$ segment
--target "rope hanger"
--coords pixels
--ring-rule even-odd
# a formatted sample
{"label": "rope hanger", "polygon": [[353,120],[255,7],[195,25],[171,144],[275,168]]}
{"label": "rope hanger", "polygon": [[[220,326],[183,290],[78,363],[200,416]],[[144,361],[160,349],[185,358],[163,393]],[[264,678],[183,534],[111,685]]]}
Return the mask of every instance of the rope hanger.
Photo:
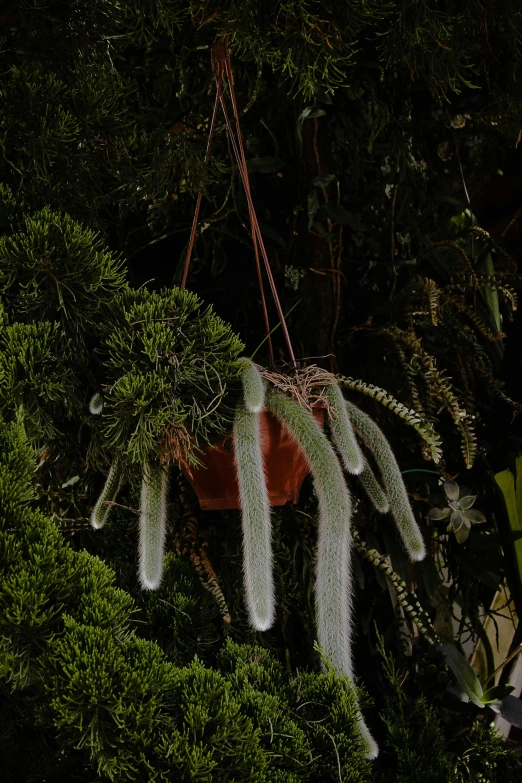
{"label": "rope hanger", "polygon": [[[295,368],[296,360],[267,254],[252,199],[246,159],[240,125],[230,57],[228,51],[227,40],[214,44],[212,51],[212,65],[216,86],[216,94],[210,126],[204,163],[208,163],[215,129],[218,107],[221,107],[247,200],[257,273],[261,296],[264,319],[268,342],[270,364],[273,368],[275,363],[268,312],[265,295],[261,263],[262,258],[265,270],[281,325],[290,360]],[[197,199],[181,284],[181,289],[185,288],[187,280],[196,234],[203,194],[200,192]],[[235,131],[234,131],[224,97],[223,86],[225,76],[228,81]]]}

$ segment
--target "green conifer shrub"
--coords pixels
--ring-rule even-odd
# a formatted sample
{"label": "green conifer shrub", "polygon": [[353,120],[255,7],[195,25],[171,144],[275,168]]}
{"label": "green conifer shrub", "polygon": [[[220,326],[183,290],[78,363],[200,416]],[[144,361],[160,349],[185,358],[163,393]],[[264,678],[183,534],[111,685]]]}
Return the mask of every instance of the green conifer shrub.
{"label": "green conifer shrub", "polygon": [[368,766],[353,735],[357,714],[356,698],[349,683],[328,672],[291,679],[266,651],[230,644],[224,648],[217,669],[209,669],[196,659],[183,668],[170,663],[157,644],[139,637],[132,622],[134,606],[130,596],[114,586],[115,575],[105,564],[85,552],[75,552],[41,513],[34,510],[33,478],[35,454],[27,442],[21,416],[9,425],[0,423],[0,681],[4,699],[0,713],[3,768],[9,782],[19,776],[26,781],[46,772],[65,775],[73,769],[80,779],[92,780],[92,766],[102,781],[145,779],[164,781],[181,776],[188,781],[319,782],[340,766],[350,771],[347,780],[367,781]]}
{"label": "green conifer shrub", "polygon": [[[103,332],[100,351],[104,374],[104,406],[98,421],[100,440],[98,446],[101,463],[106,462],[108,455],[116,455],[126,464],[142,466],[147,460],[158,459],[165,464],[197,461],[197,447],[209,443],[229,428],[233,419],[234,390],[238,385],[240,366],[238,356],[243,346],[230,327],[215,314],[211,307],[204,307],[196,294],[174,288],[158,292],[127,287],[112,299],[101,328]],[[228,396],[232,392],[232,403]]]}
{"label": "green conifer shrub", "polygon": [[16,321],[0,328],[0,410],[6,418],[10,418],[20,405],[24,407],[28,435],[41,443],[43,438],[56,437],[74,411],[78,409],[77,397],[79,382],[71,367],[72,343],[64,334],[59,324],[46,321],[28,324]]}
{"label": "green conifer shrub", "polygon": [[97,233],[74,220],[68,214],[55,212],[46,207],[34,215],[26,215],[19,229],[12,234],[0,237],[0,287],[6,306],[16,319],[29,323],[37,323],[43,320],[59,322],[67,336],[74,340],[76,349],[83,345],[87,335],[95,328],[105,306],[123,285],[125,277],[122,260],[108,250]]}

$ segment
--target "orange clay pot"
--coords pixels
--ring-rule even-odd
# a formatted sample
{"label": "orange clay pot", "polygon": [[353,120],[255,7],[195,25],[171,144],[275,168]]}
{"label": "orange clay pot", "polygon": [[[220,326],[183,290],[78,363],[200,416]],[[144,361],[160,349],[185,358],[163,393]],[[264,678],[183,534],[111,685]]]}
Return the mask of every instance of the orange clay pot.
{"label": "orange clay pot", "polygon": [[[285,428],[271,412],[264,410],[260,414],[262,450],[270,502],[270,506],[281,506],[287,503],[297,503],[302,485],[309,469],[307,461],[302,452]],[[227,510],[240,508],[240,502],[233,448],[233,439],[231,435],[209,448],[198,457],[202,465],[195,467],[182,466],[182,472],[196,493],[202,510]],[[313,413],[317,422],[323,427],[325,418],[325,406],[314,406]]]}

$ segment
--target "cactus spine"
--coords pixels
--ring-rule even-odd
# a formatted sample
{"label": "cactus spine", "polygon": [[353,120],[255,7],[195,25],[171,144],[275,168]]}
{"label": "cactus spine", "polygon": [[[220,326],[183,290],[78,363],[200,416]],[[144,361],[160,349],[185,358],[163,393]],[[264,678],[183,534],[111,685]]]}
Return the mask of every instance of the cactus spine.
{"label": "cactus spine", "polygon": [[168,483],[168,474],[163,468],[145,463],[143,471],[140,508],[139,531],[139,578],[143,589],[152,590],[159,586],[162,574],[164,553],[164,545],[166,526],[166,503]]}
{"label": "cactus spine", "polygon": [[[333,448],[311,414],[293,400],[280,394],[270,393],[266,399],[267,406],[280,420],[301,447],[312,472],[319,505],[319,536],[317,554],[316,587],[316,609],[319,642],[326,656],[340,675],[352,676],[351,645],[351,582],[350,559],[351,533],[350,528],[351,500],[341,467]],[[359,721],[361,734],[368,758],[375,758],[379,751],[360,714]]]}
{"label": "cactus spine", "polygon": [[91,516],[91,524],[94,529],[101,529],[107,520],[111,509],[111,505],[105,501],[115,501],[122,483],[121,469],[117,459],[115,459],[112,464],[102,491],[93,509]]}
{"label": "cactus spine", "polygon": [[412,510],[399,466],[388,441],[378,426],[370,417],[349,401],[345,401],[347,409],[356,430],[373,454],[380,470],[389,500],[390,510],[395,521],[404,546],[410,557],[414,561],[422,560],[425,556],[426,552],[421,532],[415,518]]}
{"label": "cactus spine", "polygon": [[242,369],[241,378],[243,389],[244,403],[248,412],[253,413],[258,413],[262,410],[264,405],[265,387],[264,381],[259,371],[254,363],[246,357],[242,357],[240,360],[242,364]]}
{"label": "cactus spine", "polygon": [[263,631],[271,627],[274,619],[274,595],[270,508],[262,457],[259,413],[252,413],[240,404],[236,410],[233,432],[235,456],[242,513],[244,580],[247,606],[250,622],[255,629]]}
{"label": "cactus spine", "polygon": [[326,387],[326,397],[331,411],[330,427],[333,439],[344,466],[348,473],[359,475],[363,471],[364,459],[356,438],[345,404],[344,397],[338,385],[334,383]]}

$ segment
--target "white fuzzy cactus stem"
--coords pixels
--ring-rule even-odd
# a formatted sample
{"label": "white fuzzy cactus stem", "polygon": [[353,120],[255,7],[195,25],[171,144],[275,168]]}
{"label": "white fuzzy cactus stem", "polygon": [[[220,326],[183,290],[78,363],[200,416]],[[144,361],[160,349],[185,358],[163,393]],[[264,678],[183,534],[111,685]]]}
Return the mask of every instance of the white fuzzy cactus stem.
{"label": "white fuzzy cactus stem", "polygon": [[359,483],[362,485],[372,503],[377,511],[384,514],[390,510],[390,506],[388,498],[384,490],[383,490],[369,465],[366,463],[361,473],[358,478]]}
{"label": "white fuzzy cactus stem", "polygon": [[139,533],[139,577],[142,588],[148,590],[157,589],[161,580],[163,568],[165,534],[166,530],[166,507],[168,483],[168,474],[162,467],[144,464],[140,506]]}
{"label": "white fuzzy cactus stem", "polygon": [[104,403],[102,395],[98,392],[96,392],[91,399],[89,403],[89,410],[92,415],[98,415],[102,412]]}
{"label": "white fuzzy cactus stem", "polygon": [[116,459],[112,464],[107,476],[106,481],[98,500],[93,509],[91,516],[91,524],[94,529],[101,529],[107,520],[111,509],[111,505],[108,501],[115,501],[122,483],[121,469]]}
{"label": "white fuzzy cactus stem", "polygon": [[404,546],[412,561],[422,560],[425,556],[426,552],[422,535],[413,513],[399,466],[388,441],[378,425],[365,413],[350,402],[346,401],[347,409],[355,429],[374,456],[376,464],[380,471],[389,500],[390,510],[395,521]]}
{"label": "white fuzzy cactus stem", "polygon": [[258,413],[263,409],[265,393],[265,383],[256,365],[249,358],[243,357],[240,360],[242,364],[241,380],[243,388],[244,402],[247,411],[251,413]]}
{"label": "white fuzzy cactus stem", "polygon": [[[316,577],[316,604],[318,639],[324,653],[339,674],[352,677],[351,642],[352,638],[351,553],[351,500],[341,466],[332,446],[311,414],[291,398],[275,393],[269,393],[266,398],[266,405],[279,419],[301,448],[312,473],[319,506],[319,524]],[[369,758],[374,758],[379,751],[364,722],[363,717],[359,713],[359,723],[362,737]]]}
{"label": "white fuzzy cactus stem", "polygon": [[364,458],[358,443],[345,405],[345,400],[341,390],[338,385],[334,383],[326,387],[326,398],[330,408],[330,426],[332,437],[345,469],[353,475],[358,475],[363,471],[364,463]]}
{"label": "white fuzzy cactus stem", "polygon": [[262,455],[259,413],[252,413],[240,404],[236,410],[233,432],[235,457],[241,505],[243,540],[243,559],[245,592],[250,623],[256,629],[262,631],[267,630],[273,624],[275,607],[274,594],[270,508]]}

